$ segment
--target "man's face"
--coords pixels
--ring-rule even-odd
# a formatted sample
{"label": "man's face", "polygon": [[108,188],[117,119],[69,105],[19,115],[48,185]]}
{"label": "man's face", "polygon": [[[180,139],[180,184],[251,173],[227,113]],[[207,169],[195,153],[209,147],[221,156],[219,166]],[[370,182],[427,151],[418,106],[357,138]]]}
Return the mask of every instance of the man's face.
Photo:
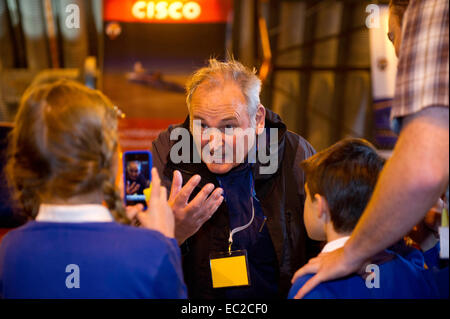
{"label": "man's face", "polygon": [[138,175],[139,177],[140,171],[139,164],[136,162],[130,162],[127,167],[128,175],[130,180],[134,181],[137,180]]}
{"label": "man's face", "polygon": [[399,53],[401,42],[401,25],[400,20],[397,14],[394,14],[392,8],[390,8],[389,11],[388,33],[388,39],[393,43],[395,50],[396,56],[399,57]]}
{"label": "man's face", "polygon": [[[245,130],[252,127],[245,99],[239,87],[234,84],[227,84],[218,87],[210,88],[208,83],[202,83],[192,95],[190,115],[191,125],[195,142],[201,147],[202,159],[205,163],[210,171],[216,174],[223,174],[228,172],[233,168],[239,165],[235,155],[229,160],[224,159],[226,150],[232,149],[234,154],[236,154],[236,142],[241,143],[245,140],[247,144],[253,145],[255,134],[250,139],[241,139],[238,133],[226,133],[232,129],[240,129]],[[204,151],[208,152],[207,144],[210,149],[212,154],[220,148],[223,155],[213,160],[205,160]],[[206,134],[197,134],[212,131],[217,132],[214,136]],[[244,146],[244,156],[247,155],[248,149],[247,145]],[[201,127],[196,127],[199,119]]]}

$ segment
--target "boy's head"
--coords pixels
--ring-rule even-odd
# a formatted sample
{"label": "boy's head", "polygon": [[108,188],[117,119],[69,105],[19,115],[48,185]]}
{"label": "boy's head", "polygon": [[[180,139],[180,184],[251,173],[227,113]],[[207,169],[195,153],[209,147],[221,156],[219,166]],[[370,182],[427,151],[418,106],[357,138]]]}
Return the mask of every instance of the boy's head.
{"label": "boy's head", "polygon": [[373,146],[364,139],[344,139],[300,163],[306,175],[305,189],[307,197],[305,202],[304,221],[309,237],[315,240],[327,240],[327,227],[332,226],[333,231],[341,235],[350,234],[356,225],[370,198],[385,160],[379,156]]}

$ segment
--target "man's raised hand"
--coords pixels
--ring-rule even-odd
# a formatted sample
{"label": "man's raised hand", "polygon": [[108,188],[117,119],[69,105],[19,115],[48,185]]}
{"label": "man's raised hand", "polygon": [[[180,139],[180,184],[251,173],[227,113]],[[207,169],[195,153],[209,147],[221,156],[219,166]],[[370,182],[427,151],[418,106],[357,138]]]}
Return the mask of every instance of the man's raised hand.
{"label": "man's raised hand", "polygon": [[183,179],[180,172],[175,170],[174,174],[169,199],[169,204],[173,211],[175,216],[175,237],[181,245],[186,239],[195,234],[198,230],[216,211],[223,201],[223,190],[219,188],[214,189],[214,185],[210,183],[204,186],[196,196],[188,203],[188,201],[194,189],[199,183],[202,178],[198,175],[193,176],[182,188]]}

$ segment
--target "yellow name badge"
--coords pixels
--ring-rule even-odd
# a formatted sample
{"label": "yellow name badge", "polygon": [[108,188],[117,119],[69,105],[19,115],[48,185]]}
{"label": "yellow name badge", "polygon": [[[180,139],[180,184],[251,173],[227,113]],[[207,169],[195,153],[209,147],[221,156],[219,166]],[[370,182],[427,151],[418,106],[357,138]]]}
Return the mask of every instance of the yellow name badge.
{"label": "yellow name badge", "polygon": [[210,264],[212,276],[212,280],[213,288],[219,288],[243,286],[250,286],[250,281],[248,267],[247,254],[245,250],[241,250],[239,251],[235,251],[211,255],[210,260]]}

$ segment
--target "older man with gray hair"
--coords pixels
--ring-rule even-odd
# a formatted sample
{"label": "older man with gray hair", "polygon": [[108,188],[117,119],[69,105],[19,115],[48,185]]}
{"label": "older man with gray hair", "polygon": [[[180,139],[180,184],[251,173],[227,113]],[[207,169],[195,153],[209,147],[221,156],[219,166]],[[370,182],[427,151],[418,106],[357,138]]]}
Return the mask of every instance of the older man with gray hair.
{"label": "older man with gray hair", "polygon": [[187,85],[187,103],[189,114],[184,123],[167,129],[153,143],[153,158],[164,185],[171,189],[169,203],[174,211],[176,223],[175,233],[182,250],[184,274],[190,298],[267,298],[286,297],[294,271],[316,252],[316,244],[308,240],[303,222],[304,188],[304,175],[298,163],[314,154],[314,150],[308,142],[298,135],[288,131],[278,115],[264,108],[259,98],[262,83],[253,71],[234,60],[223,62],[211,59],[208,66],[194,73]]}

